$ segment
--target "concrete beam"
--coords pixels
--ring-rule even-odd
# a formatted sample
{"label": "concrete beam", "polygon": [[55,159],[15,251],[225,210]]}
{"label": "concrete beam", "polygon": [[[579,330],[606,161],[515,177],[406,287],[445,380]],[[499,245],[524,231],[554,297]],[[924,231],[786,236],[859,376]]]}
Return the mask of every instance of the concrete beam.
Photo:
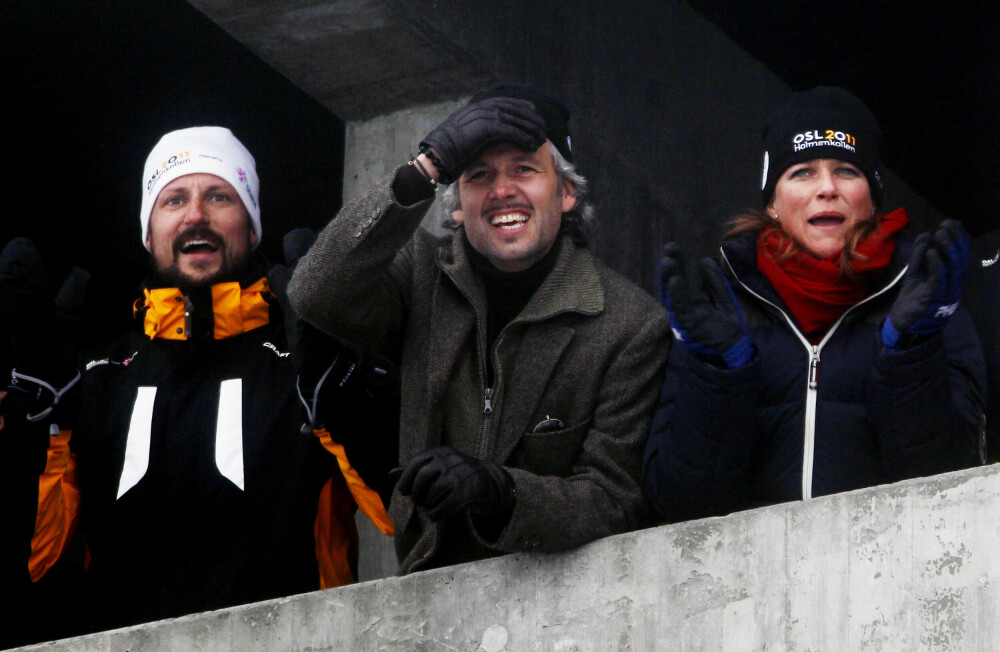
{"label": "concrete beam", "polygon": [[1000,467],[993,466],[714,518],[665,526],[604,539],[565,554],[522,554],[287,598],[50,644],[46,650],[98,651],[135,649],[240,650],[527,650],[992,650],[1000,636]]}
{"label": "concrete beam", "polygon": [[191,4],[254,53],[341,118],[347,120],[360,120],[404,107],[431,103],[473,92],[489,84],[491,77],[435,23],[425,4],[390,0],[291,0],[280,2],[257,0],[188,0]]}

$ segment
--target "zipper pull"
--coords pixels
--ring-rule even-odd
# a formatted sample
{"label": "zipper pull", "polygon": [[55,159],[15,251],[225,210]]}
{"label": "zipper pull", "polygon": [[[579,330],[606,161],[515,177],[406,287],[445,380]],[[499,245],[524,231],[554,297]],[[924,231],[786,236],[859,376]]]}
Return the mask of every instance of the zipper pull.
{"label": "zipper pull", "polygon": [[485,398],[484,413],[488,415],[492,413],[492,405],[491,400],[493,389],[491,388],[486,388]]}
{"label": "zipper pull", "polygon": [[192,328],[193,326],[193,317],[194,309],[193,302],[189,296],[184,295],[184,303],[185,307],[184,320],[184,331],[185,339],[191,340],[193,336]]}
{"label": "zipper pull", "polygon": [[808,388],[814,390],[818,388],[819,366],[820,361],[817,348],[813,346],[813,354],[810,363],[808,383]]}

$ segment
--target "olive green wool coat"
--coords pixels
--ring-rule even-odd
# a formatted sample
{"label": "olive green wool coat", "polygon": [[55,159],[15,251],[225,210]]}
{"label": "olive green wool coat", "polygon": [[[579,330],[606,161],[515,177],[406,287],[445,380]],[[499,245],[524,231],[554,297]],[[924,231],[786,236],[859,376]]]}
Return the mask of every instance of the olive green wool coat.
{"label": "olive green wool coat", "polygon": [[[419,452],[442,444],[503,465],[515,482],[516,504],[510,521],[500,533],[483,531],[467,513],[436,524],[397,491],[390,503],[401,573],[516,551],[557,551],[646,525],[649,512],[637,482],[650,419],[659,391],[671,335],[665,310],[650,295],[596,261],[588,251],[564,238],[553,269],[522,311],[497,337],[490,352],[486,350],[487,297],[467,258],[461,228],[450,238],[436,238],[418,227],[432,200],[402,207],[393,196],[391,174],[363,196],[346,205],[322,231],[310,252],[300,261],[288,290],[292,304],[302,318],[328,333],[385,356],[399,364],[403,378],[399,457],[403,466]],[[533,427],[550,417],[560,419],[566,427],[556,432],[532,433]],[[468,428],[455,432],[455,411],[477,416]],[[486,388],[486,355],[493,356],[495,383]]]}

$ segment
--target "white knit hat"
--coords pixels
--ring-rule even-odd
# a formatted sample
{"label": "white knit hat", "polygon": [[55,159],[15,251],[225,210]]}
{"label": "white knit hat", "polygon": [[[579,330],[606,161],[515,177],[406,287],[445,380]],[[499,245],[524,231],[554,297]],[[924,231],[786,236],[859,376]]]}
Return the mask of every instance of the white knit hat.
{"label": "white knit hat", "polygon": [[254,158],[228,128],[207,126],[187,128],[171,132],[163,136],[150,153],[144,168],[142,198],[140,214],[142,243],[147,247],[146,240],[151,212],[157,197],[164,187],[176,178],[189,174],[202,173],[212,174],[230,183],[237,192],[249,214],[259,244],[262,234],[260,218],[259,185]]}

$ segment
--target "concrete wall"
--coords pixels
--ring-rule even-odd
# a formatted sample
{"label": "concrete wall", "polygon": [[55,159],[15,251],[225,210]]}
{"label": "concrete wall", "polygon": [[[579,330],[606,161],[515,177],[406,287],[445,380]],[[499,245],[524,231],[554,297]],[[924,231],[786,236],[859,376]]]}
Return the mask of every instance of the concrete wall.
{"label": "concrete wall", "polygon": [[[694,257],[716,252],[725,221],[737,212],[758,206],[761,165],[759,125],[790,94],[786,84],[688,3],[678,0],[647,1],[563,0],[437,0],[431,4],[392,0],[298,0],[290,3],[255,0],[189,0],[248,47],[360,131],[367,125],[371,147],[361,152],[365,160],[382,166],[383,140],[397,145],[385,164],[407,159],[432,120],[413,126],[412,140],[379,132],[388,116],[418,106],[456,99],[498,82],[533,86],[562,98],[571,109],[574,149],[581,172],[591,180],[598,217],[593,248],[604,261],[650,291],[662,244],[673,239]],[[887,209],[906,204],[918,230],[937,223],[941,216],[889,173]],[[839,84],[850,77],[830,77],[816,83]],[[406,122],[388,118],[395,130]],[[430,116],[418,107],[416,115]]]}
{"label": "concrete wall", "polygon": [[79,652],[117,650],[456,650],[499,652],[503,650],[993,650],[1000,639],[1000,469],[994,466],[951,474],[620,535],[560,555],[522,554],[309,594],[49,644],[45,649]]}
{"label": "concrete wall", "polygon": [[[591,0],[536,0],[532,2],[440,0],[429,13],[415,6],[397,8],[417,31],[446,35],[454,48],[498,81],[536,86],[563,99],[572,110],[571,128],[578,167],[591,182],[598,215],[594,248],[601,259],[652,292],[653,276],[663,242],[674,240],[693,256],[716,253],[725,221],[739,211],[758,206],[761,163],[759,127],[768,114],[789,96],[788,86],[685,1],[648,2]],[[887,175],[889,208],[905,204],[920,229],[942,218],[892,174]],[[822,83],[838,84],[837,78]]]}

